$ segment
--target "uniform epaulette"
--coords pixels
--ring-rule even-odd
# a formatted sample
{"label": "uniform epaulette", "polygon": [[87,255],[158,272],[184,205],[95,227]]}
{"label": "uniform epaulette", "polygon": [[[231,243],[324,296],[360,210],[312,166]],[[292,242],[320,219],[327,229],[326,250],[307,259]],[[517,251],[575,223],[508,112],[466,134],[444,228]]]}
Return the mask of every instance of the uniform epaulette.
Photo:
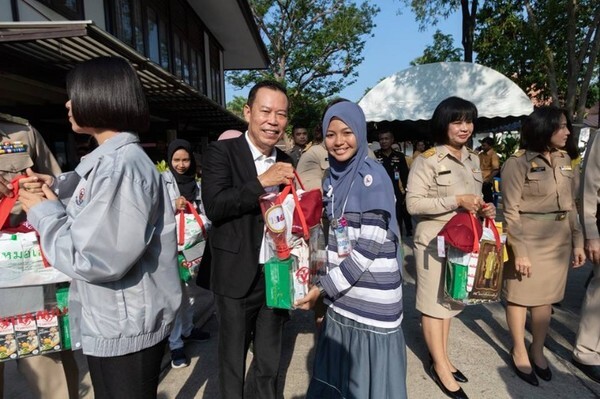
{"label": "uniform epaulette", "polygon": [[526,152],[526,150],[525,149],[521,149],[519,150],[511,156],[515,157],[519,157],[523,156]]}
{"label": "uniform epaulette", "polygon": [[435,147],[433,147],[420,154],[421,157],[428,158],[434,155],[435,155],[436,151]]}
{"label": "uniform epaulette", "polygon": [[559,152],[565,154],[567,153],[567,151],[562,149],[558,149]]}
{"label": "uniform epaulette", "polygon": [[467,147],[468,152],[475,155],[479,155],[479,153],[471,148],[469,147]]}
{"label": "uniform epaulette", "polygon": [[16,124],[19,124],[27,126],[29,125],[29,121],[23,118],[18,117],[14,116],[8,114],[0,113],[0,121],[8,122]]}

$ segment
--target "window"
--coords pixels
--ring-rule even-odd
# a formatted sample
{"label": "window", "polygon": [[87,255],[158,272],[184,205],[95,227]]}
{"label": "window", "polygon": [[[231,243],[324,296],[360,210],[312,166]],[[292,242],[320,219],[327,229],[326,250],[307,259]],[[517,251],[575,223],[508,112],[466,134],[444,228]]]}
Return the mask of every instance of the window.
{"label": "window", "polygon": [[216,102],[220,104],[222,100],[221,85],[221,67],[220,50],[217,46],[215,42],[211,39],[210,46],[210,74],[212,94],[212,99]]}
{"label": "window", "polygon": [[[107,15],[107,30],[158,65],[167,70],[197,89],[202,93],[206,93],[207,78],[205,65],[206,59],[204,43],[205,27],[187,2],[183,0],[105,0]],[[220,49],[215,41],[217,58],[212,72],[218,75],[207,80],[212,85],[216,85],[219,98],[222,98],[220,87],[222,83],[220,60]],[[74,3],[81,0],[69,0]]]}
{"label": "window", "polygon": [[148,32],[147,36],[148,46],[148,56],[151,60],[160,65],[160,56],[161,52],[159,38],[159,33],[158,18],[155,11],[151,8],[147,8],[147,22]]}
{"label": "window", "polygon": [[84,19],[83,0],[40,0],[40,2],[48,6],[52,9],[69,18],[74,19]]}

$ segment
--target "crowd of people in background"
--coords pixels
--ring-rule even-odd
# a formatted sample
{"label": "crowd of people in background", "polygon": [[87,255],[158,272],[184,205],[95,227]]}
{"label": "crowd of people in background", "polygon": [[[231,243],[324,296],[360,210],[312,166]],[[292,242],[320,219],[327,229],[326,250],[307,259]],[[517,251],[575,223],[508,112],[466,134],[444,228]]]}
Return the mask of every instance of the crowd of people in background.
{"label": "crowd of people in background", "polygon": [[[164,349],[169,348],[172,368],[186,367],[191,363],[183,348],[186,340],[210,340],[210,334],[194,326],[188,282],[181,281],[177,266],[176,214],[191,207],[212,222],[201,267],[211,271],[204,283],[214,294],[218,325],[218,371],[220,395],[224,398],[244,398],[247,356],[251,345],[255,362],[256,398],[276,398],[284,324],[290,319],[290,311],[266,306],[264,265],[273,255],[258,200],[265,193],[276,193],[298,173],[307,189],[322,189],[327,262],[305,297],[294,304],[299,309],[318,309],[318,342],[307,398],[406,398],[407,357],[403,329],[403,240],[413,246],[416,265],[416,304],[428,357],[427,371],[443,393],[450,398],[468,398],[461,385],[470,380],[449,356],[451,322],[465,306],[443,302],[445,256],[438,251],[437,233],[458,213],[467,212],[482,218],[496,218],[495,192],[500,178],[509,253],[503,288],[507,322],[511,337],[510,362],[517,376],[533,386],[552,379],[552,369],[543,352],[553,305],[564,297],[568,267],[580,267],[588,258],[594,265],[594,274],[588,286],[572,362],[595,382],[600,383],[600,346],[599,342],[600,266],[600,140],[590,143],[582,172],[573,167],[572,159],[577,156],[569,114],[553,106],[539,107],[522,122],[520,149],[501,165],[491,137],[482,138],[480,152],[470,149],[478,115],[476,105],[462,98],[448,97],[436,107],[430,122],[431,143],[416,140],[410,157],[399,150],[392,131],[377,131],[379,147],[374,153],[368,145],[366,119],[359,105],[341,98],[329,103],[312,135],[301,123],[291,126],[293,146],[287,153],[276,147],[287,131],[289,102],[285,87],[274,81],[261,81],[250,90],[243,112],[248,125],[247,132],[226,131],[204,151],[201,181],[190,141],[177,139],[168,144],[165,155],[167,170],[160,173],[141,147],[139,138],[150,122],[148,106],[135,70],[122,58],[102,57],[79,64],[68,76],[66,113],[74,132],[95,139],[75,170],[63,174],[37,132],[27,122],[0,114],[0,130],[4,139],[27,143],[28,151],[19,164],[4,154],[0,159],[0,198],[14,196],[11,169],[25,174],[9,225],[15,226],[26,218],[39,233],[43,251],[51,265],[71,277],[69,309],[73,347],[84,353],[96,398],[156,398]],[[71,350],[19,360],[19,366],[35,393],[42,398],[76,398],[78,377]],[[0,289],[0,310],[7,315],[19,313],[19,304],[12,299],[37,294],[26,288]],[[529,346],[525,341],[525,320],[530,310],[533,340]],[[581,207],[577,208],[579,177],[581,173]]]}

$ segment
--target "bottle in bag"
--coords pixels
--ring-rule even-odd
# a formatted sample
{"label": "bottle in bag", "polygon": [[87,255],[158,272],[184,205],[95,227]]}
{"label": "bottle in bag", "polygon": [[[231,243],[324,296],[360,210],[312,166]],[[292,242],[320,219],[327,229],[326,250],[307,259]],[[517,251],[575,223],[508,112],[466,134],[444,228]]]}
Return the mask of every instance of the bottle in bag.
{"label": "bottle in bag", "polygon": [[261,196],[259,200],[267,231],[272,240],[275,247],[276,254],[279,259],[284,260],[290,258],[291,251],[287,243],[286,234],[287,236],[287,228],[283,208],[277,201],[277,195],[273,193],[269,193]]}

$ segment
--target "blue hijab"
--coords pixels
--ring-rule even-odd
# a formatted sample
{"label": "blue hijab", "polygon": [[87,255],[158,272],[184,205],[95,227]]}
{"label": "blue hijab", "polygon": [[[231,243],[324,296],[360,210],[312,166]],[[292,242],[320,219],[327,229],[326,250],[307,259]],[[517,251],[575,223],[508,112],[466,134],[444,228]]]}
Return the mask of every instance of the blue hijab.
{"label": "blue hijab", "polygon": [[[351,102],[341,102],[332,106],[326,113],[323,120],[323,136],[326,137],[327,130],[332,119],[337,118],[344,122],[352,131],[356,137],[358,149],[354,157],[345,162],[338,162],[333,156],[329,156],[330,172],[323,184],[324,204],[329,220],[340,218],[344,212],[361,213],[374,210],[384,210],[390,214],[389,227],[400,241],[399,225],[397,223],[393,184],[383,166],[376,161],[368,157],[368,147],[365,115],[359,106]],[[328,194],[331,186],[333,190],[333,215],[332,212],[332,199]]]}

